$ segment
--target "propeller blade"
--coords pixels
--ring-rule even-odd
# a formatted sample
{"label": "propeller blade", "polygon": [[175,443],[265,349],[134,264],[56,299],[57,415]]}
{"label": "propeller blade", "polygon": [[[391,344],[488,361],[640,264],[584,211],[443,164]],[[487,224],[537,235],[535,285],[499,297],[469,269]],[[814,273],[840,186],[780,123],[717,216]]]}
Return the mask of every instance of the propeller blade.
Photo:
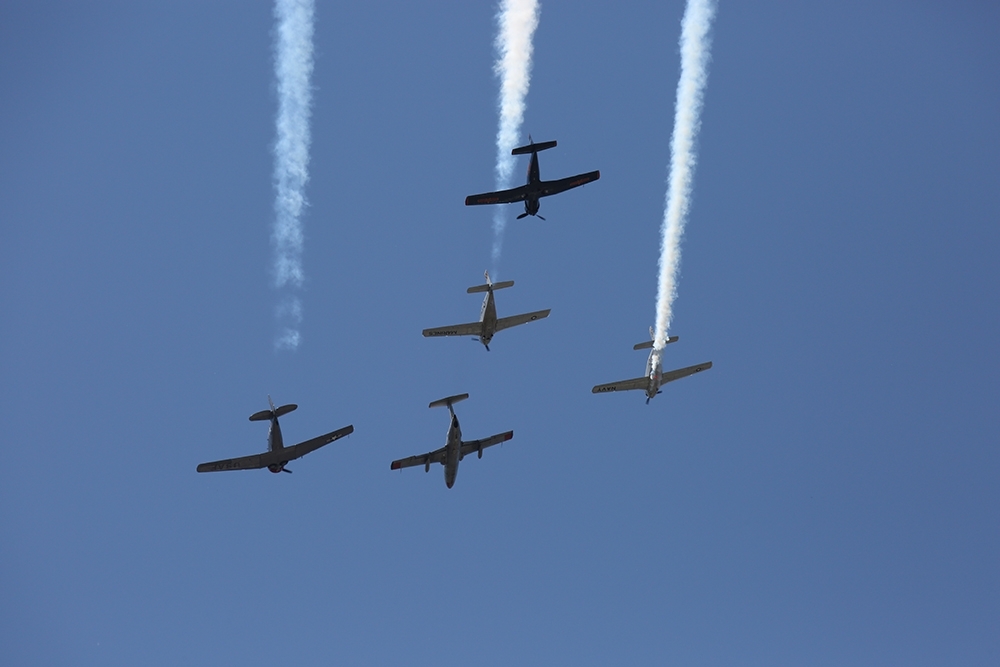
{"label": "propeller blade", "polygon": [[526,212],[517,216],[517,218],[515,218],[519,220],[522,219],[528,215],[530,215]]}
{"label": "propeller blade", "polygon": [[282,468],[282,472],[285,472],[290,474],[294,471],[292,471],[286,468]]}
{"label": "propeller blade", "polygon": [[537,215],[535,216],[544,221],[546,220],[543,216],[536,214]]}

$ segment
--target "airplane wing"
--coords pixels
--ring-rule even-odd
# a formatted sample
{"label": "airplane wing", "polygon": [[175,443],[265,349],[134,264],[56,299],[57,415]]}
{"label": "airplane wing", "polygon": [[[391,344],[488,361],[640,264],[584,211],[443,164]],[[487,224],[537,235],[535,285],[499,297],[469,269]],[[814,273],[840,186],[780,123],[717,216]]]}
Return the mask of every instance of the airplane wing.
{"label": "airplane wing", "polygon": [[432,463],[444,463],[446,455],[446,446],[439,449],[425,454],[409,457],[391,462],[391,470],[395,470],[404,468],[424,465],[427,466]]}
{"label": "airplane wing", "polygon": [[539,197],[549,196],[563,192],[600,179],[600,171],[593,171],[587,173],[552,181],[546,181],[541,183],[541,188],[538,194]]}
{"label": "airplane wing", "polygon": [[463,442],[461,446],[461,456],[465,456],[473,452],[478,452],[489,447],[512,439],[513,435],[513,431],[509,431],[504,433],[499,434],[483,439]]}
{"label": "airplane wing", "polygon": [[601,393],[632,390],[646,390],[649,385],[649,378],[644,376],[637,378],[601,385],[593,386],[592,393]]}
{"label": "airplane wing", "polygon": [[266,467],[267,463],[261,463],[262,454],[247,456],[199,464],[197,468],[197,473],[208,472],[234,470],[241,470],[256,469]]}
{"label": "airplane wing", "polygon": [[497,319],[496,326],[497,333],[502,330],[540,319],[546,318],[549,314],[551,309],[546,309],[540,311],[502,318]]}
{"label": "airplane wing", "polygon": [[461,324],[435,328],[431,328],[423,330],[423,336],[427,337],[446,336],[480,336],[482,332],[482,322],[472,322],[474,323]]}
{"label": "airplane wing", "polygon": [[329,433],[277,451],[269,452],[261,458],[272,457],[274,461],[268,461],[268,463],[279,463],[283,461],[291,461],[297,459],[330,443],[354,432],[353,424]]}
{"label": "airplane wing", "polygon": [[680,379],[711,368],[712,366],[712,362],[707,362],[692,366],[663,373],[661,377],[661,385],[676,380]]}
{"label": "airplane wing", "polygon": [[509,203],[524,201],[528,195],[528,186],[520,186],[512,189],[467,196],[465,203],[467,206],[476,205],[483,205]]}
{"label": "airplane wing", "polygon": [[207,472],[255,469],[263,468],[273,464],[290,461],[301,457],[323,446],[352,433],[354,429],[353,424],[341,429],[312,439],[288,448],[264,453],[200,464],[197,468],[197,472]]}

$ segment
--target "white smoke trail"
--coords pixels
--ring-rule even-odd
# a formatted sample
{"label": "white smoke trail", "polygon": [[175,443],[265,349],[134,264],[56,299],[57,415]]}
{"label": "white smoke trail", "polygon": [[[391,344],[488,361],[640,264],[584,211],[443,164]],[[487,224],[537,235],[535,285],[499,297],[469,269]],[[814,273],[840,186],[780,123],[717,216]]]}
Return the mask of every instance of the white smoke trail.
{"label": "white smoke trail", "polygon": [[[274,146],[275,218],[272,235],[275,287],[280,290],[293,290],[301,287],[304,279],[302,264],[303,235],[300,217],[306,202],[304,191],[308,178],[310,136],[311,92],[310,80],[313,67],[313,0],[275,0],[274,14],[277,22],[275,41],[275,73],[277,82],[278,110],[276,117],[276,141]],[[300,339],[298,328],[302,318],[301,303],[297,297],[285,294],[276,313],[281,331],[275,343],[278,349],[296,349]]]}
{"label": "white smoke trail", "polygon": [[[499,109],[499,126],[497,137],[496,190],[508,189],[515,161],[510,151],[517,145],[525,107],[525,100],[530,82],[531,61],[533,49],[532,40],[539,18],[538,0],[501,0],[497,16],[498,32],[495,44],[498,54],[494,69],[500,80]],[[502,249],[503,235],[506,222],[503,206],[496,206],[494,212],[493,228],[495,233],[492,255],[495,273]]]}
{"label": "white smoke trail", "polygon": [[672,317],[672,307],[676,294],[676,285],[680,259],[680,243],[688,212],[696,159],[695,149],[710,56],[709,32],[716,8],[714,0],[689,0],[683,17],[680,43],[681,59],[681,72],[677,90],[674,127],[671,144],[671,161],[662,231],[661,255],[660,259],[654,349],[657,359],[665,346]]}

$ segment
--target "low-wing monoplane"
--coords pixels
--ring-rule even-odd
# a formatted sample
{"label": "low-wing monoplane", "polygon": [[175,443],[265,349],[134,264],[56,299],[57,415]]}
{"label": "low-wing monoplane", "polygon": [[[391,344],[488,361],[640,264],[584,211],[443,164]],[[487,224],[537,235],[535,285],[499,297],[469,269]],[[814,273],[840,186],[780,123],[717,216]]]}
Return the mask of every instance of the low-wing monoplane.
{"label": "low-wing monoplane", "polygon": [[494,291],[513,286],[515,281],[492,282],[487,271],[485,272],[486,284],[467,288],[467,293],[487,292],[482,304],[480,318],[478,322],[426,329],[422,331],[424,337],[453,336],[474,336],[489,350],[489,343],[496,332],[519,325],[547,317],[552,309],[548,309],[497,319],[494,295]]}
{"label": "low-wing monoplane", "polygon": [[[622,381],[594,386],[591,392],[596,394],[609,392],[633,390],[644,390],[647,396],[646,403],[660,392],[660,387],[664,384],[692,375],[711,368],[712,361],[666,372],[662,372],[662,361],[661,356],[656,354],[655,350],[651,350],[646,367],[646,375],[641,377]],[[642,349],[653,348],[653,340],[636,344],[633,349],[638,350]],[[666,340],[667,344],[675,342],[680,339],[677,335]],[[653,336],[653,331],[651,327],[649,335]]]}
{"label": "low-wing monoplane", "polygon": [[481,458],[485,448],[510,440],[513,436],[513,431],[497,434],[481,440],[463,441],[458,419],[453,409],[453,404],[469,397],[468,392],[434,401],[429,404],[429,408],[447,406],[452,416],[445,446],[429,453],[397,460],[391,463],[391,470],[423,465],[428,473],[433,462],[443,464],[446,485],[449,489],[454,485],[459,463],[465,456],[474,452]]}
{"label": "low-wing monoplane", "polygon": [[539,171],[538,152],[555,147],[557,142],[551,141],[534,144],[529,135],[529,144],[512,149],[512,155],[531,154],[527,175],[527,181],[525,185],[510,189],[468,196],[465,202],[466,206],[510,203],[524,201],[525,212],[517,216],[519,220],[530,215],[546,219],[538,214],[540,198],[557,194],[600,179],[600,171],[594,171],[552,181],[541,181]]}
{"label": "low-wing monoplane", "polygon": [[285,467],[288,462],[297,459],[330,443],[352,433],[354,429],[353,424],[348,426],[289,447],[284,447],[278,418],[298,408],[296,404],[291,404],[275,407],[269,395],[270,409],[257,412],[250,416],[250,421],[270,421],[268,436],[268,451],[265,453],[199,464],[196,472],[207,472],[266,468],[273,473],[292,472]]}

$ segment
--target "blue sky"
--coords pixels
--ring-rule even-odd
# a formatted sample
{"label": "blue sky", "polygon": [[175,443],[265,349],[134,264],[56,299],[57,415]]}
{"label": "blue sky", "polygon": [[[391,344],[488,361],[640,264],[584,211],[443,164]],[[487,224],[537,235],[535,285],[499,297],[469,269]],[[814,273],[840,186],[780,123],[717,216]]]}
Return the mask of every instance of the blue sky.
{"label": "blue sky", "polygon": [[[0,267],[0,402],[8,471],[0,490],[0,654],[7,665],[542,664],[607,665],[996,664],[1000,658],[1000,501],[998,435],[1000,188],[1000,10],[985,2],[720,3],[673,332],[665,366],[714,360],[712,371],[671,385],[647,407],[641,393],[593,396],[590,386],[641,374],[646,354],[631,351],[653,322],[659,237],[677,75],[681,2],[592,3],[543,1],[524,131],[560,146],[540,156],[543,178],[601,169],[601,181],[541,203],[546,220],[509,223],[499,274],[518,283],[497,295],[500,315],[552,307],[548,320],[499,334],[488,352],[465,340],[424,340],[420,329],[476,319],[480,299],[464,292],[490,266],[491,210],[464,208],[463,196],[492,188],[497,118],[491,3],[318,3],[312,156],[305,229],[302,343],[297,352],[274,352],[276,295],[269,274],[275,96],[270,3],[13,3],[0,21]],[[267,429],[246,419],[268,396],[301,406],[281,422],[290,443],[353,423],[357,432],[291,466],[295,475],[194,473],[199,462],[261,451]],[[427,402],[460,391],[472,396],[457,408],[467,438],[514,429],[514,440],[462,465],[455,488],[446,490],[440,470],[389,472],[390,460],[442,446],[448,419]]]}

